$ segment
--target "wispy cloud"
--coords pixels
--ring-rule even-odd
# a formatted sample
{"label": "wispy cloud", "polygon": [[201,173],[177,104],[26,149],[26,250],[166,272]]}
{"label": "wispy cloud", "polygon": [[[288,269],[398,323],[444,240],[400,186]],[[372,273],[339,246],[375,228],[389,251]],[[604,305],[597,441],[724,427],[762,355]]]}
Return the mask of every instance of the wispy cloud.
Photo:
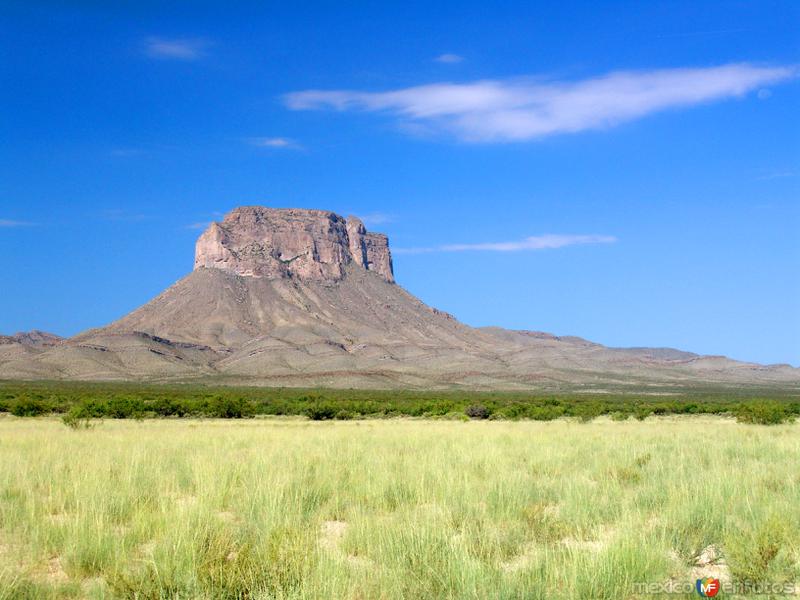
{"label": "wispy cloud", "polygon": [[0,227],[3,228],[27,227],[35,225],[34,223],[22,221],[7,219],[0,219]]}
{"label": "wispy cloud", "polygon": [[770,180],[795,177],[798,175],[798,170],[792,169],[786,169],[784,170],[776,170],[759,175],[754,179],[758,180]]}
{"label": "wispy cloud", "polygon": [[485,251],[504,252],[511,252],[533,250],[554,249],[574,245],[597,244],[605,244],[617,242],[617,237],[605,235],[578,235],[548,234],[546,235],[528,237],[518,241],[481,243],[457,244],[443,245],[431,247],[407,248],[398,248],[391,251],[396,254],[415,254],[437,252]]}
{"label": "wispy cloud", "polygon": [[248,142],[252,145],[259,147],[271,148],[296,149],[300,149],[303,147],[298,143],[291,139],[283,137],[257,137],[253,138],[249,138]]}
{"label": "wispy cloud", "polygon": [[118,148],[110,151],[110,155],[114,157],[123,158],[134,157],[143,154],[143,150],[136,148]]}
{"label": "wispy cloud", "polygon": [[365,225],[370,226],[374,226],[386,224],[395,221],[395,216],[391,214],[386,213],[374,212],[375,213],[366,214],[359,217]]}
{"label": "wispy cloud", "polygon": [[205,230],[211,223],[211,221],[204,221],[202,222],[197,222],[189,224],[185,226],[186,229],[197,230]]}
{"label": "wispy cloud", "polygon": [[464,59],[463,57],[457,54],[449,53],[445,53],[438,56],[434,59],[437,62],[445,64],[453,64],[462,62]]}
{"label": "wispy cloud", "polygon": [[149,37],[144,40],[144,53],[151,58],[162,59],[168,59],[190,61],[199,59],[205,55],[210,44],[208,40],[196,38],[171,38]]}
{"label": "wispy cloud", "polygon": [[125,209],[114,209],[106,209],[102,210],[95,216],[103,220],[118,222],[140,222],[153,218],[145,214],[132,212]]}
{"label": "wispy cloud", "polygon": [[613,72],[599,77],[575,81],[552,81],[530,78],[503,80],[485,80],[468,83],[439,83],[382,92],[306,90],[287,94],[283,100],[291,110],[333,109],[339,111],[355,110],[386,113],[399,117],[403,125],[413,131],[446,132],[468,142],[501,142],[530,140],[557,134],[606,128],[662,110],[690,106],[743,95],[765,85],[778,83],[797,76],[799,70],[793,66],[761,66],[740,63],[706,68],[690,68]]}
{"label": "wispy cloud", "polygon": [[655,37],[660,38],[671,38],[694,37],[701,37],[725,35],[745,32],[748,29],[740,28],[735,29],[700,30],[668,33],[660,34]]}

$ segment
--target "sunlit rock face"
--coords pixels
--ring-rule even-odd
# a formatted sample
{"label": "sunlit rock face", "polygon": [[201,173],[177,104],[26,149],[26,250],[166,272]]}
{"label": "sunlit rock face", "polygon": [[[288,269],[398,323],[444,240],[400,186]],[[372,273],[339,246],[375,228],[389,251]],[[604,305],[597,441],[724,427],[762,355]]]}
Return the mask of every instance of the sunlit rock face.
{"label": "sunlit rock face", "polygon": [[394,282],[388,239],[384,234],[368,232],[361,221],[353,216],[347,219],[329,211],[300,209],[278,209],[254,206],[237,208],[227,214],[221,222],[212,223],[197,241],[195,255],[195,268],[217,268],[252,277],[337,281],[344,277],[346,265],[353,263],[380,275],[389,282]]}

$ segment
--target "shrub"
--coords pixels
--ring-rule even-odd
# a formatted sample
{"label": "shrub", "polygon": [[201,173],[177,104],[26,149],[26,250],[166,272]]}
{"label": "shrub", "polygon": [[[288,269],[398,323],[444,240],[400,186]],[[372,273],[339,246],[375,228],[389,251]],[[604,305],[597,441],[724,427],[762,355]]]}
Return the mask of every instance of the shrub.
{"label": "shrub", "polygon": [[81,415],[81,410],[74,410],[78,408],[77,406],[61,417],[63,423],[67,426],[74,430],[82,429],[90,429],[93,425],[91,419]]}
{"label": "shrub", "polygon": [[741,422],[770,424],[784,422],[800,414],[800,401],[794,396],[782,394],[769,397],[748,396],[714,392],[677,394],[668,400],[626,394],[561,394],[544,396],[525,392],[417,391],[347,390],[296,390],[285,388],[210,388],[203,386],[156,386],[132,384],[22,383],[0,382],[0,413],[7,411],[19,416],[33,416],[51,413],[66,413],[76,406],[80,407],[82,418],[133,418],[183,416],[233,418],[251,417],[256,414],[273,415],[305,415],[314,420],[357,418],[388,418],[396,416],[411,416],[431,418],[456,418],[455,413],[466,419],[525,419],[550,420],[569,415],[587,422],[602,414],[619,420],[627,415],[643,420],[652,415],[693,414],[723,414],[737,416]]}
{"label": "shrub", "polygon": [[572,413],[573,415],[578,417],[584,423],[592,421],[595,418],[600,416],[604,411],[602,405],[593,403],[583,403],[574,407]]}
{"label": "shrub", "polygon": [[737,422],[770,425],[775,425],[787,422],[793,420],[793,415],[789,414],[785,407],[777,403],[771,402],[760,402],[756,403],[749,403],[740,405],[736,413]]}
{"label": "shrub", "polygon": [[249,403],[242,398],[234,398],[217,396],[210,402],[209,409],[209,416],[220,418],[238,418],[249,417],[253,415],[253,410]]}
{"label": "shrub", "polygon": [[137,401],[126,398],[111,398],[106,403],[104,410],[105,416],[117,419],[122,419],[134,417],[140,417],[144,411],[144,407],[141,401]]}
{"label": "shrub", "polygon": [[483,405],[479,404],[475,404],[468,406],[465,410],[465,414],[469,417],[475,419],[488,419],[492,413],[492,411]]}
{"label": "shrub", "polygon": [[526,416],[532,419],[542,421],[548,421],[556,419],[564,415],[564,410],[561,406],[545,405],[547,406],[535,407],[530,410]]}
{"label": "shrub", "polygon": [[503,417],[508,419],[517,420],[526,416],[527,407],[523,404],[518,402],[514,402],[507,405],[501,409],[500,413]]}
{"label": "shrub", "polygon": [[10,411],[14,416],[23,417],[39,416],[49,411],[46,405],[41,401],[34,399],[22,399],[11,405],[11,409]]}
{"label": "shrub", "polygon": [[338,411],[334,404],[326,402],[316,402],[316,403],[309,405],[304,412],[307,417],[312,420],[326,420],[334,418]]}
{"label": "shrub", "polygon": [[164,417],[171,416],[183,417],[186,413],[186,409],[182,404],[171,399],[166,399],[159,399],[153,402],[150,408],[156,415]]}

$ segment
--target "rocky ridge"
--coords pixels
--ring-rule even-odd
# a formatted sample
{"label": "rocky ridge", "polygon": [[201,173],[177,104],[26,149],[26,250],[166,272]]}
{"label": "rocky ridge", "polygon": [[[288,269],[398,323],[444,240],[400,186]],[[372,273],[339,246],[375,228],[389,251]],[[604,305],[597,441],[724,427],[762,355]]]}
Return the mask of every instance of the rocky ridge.
{"label": "rocky ridge", "polygon": [[35,329],[25,332],[18,332],[9,336],[0,335],[0,344],[12,344],[16,343],[29,346],[40,347],[54,346],[65,340],[61,336],[40,330]]}

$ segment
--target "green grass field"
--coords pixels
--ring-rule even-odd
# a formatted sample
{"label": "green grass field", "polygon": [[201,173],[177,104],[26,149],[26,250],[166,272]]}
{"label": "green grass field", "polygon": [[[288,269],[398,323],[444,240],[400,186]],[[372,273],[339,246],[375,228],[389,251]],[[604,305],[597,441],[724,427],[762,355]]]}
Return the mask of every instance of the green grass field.
{"label": "green grass field", "polygon": [[401,419],[315,422],[299,419],[198,420],[106,420],[92,429],[71,430],[57,418],[0,418],[0,599],[21,598],[582,598],[645,598],[644,584],[688,590],[668,597],[699,597],[687,588],[699,575],[717,575],[725,582],[800,582],[800,425],[752,426],[715,416],[649,418],[645,420],[472,421],[468,422]]}

